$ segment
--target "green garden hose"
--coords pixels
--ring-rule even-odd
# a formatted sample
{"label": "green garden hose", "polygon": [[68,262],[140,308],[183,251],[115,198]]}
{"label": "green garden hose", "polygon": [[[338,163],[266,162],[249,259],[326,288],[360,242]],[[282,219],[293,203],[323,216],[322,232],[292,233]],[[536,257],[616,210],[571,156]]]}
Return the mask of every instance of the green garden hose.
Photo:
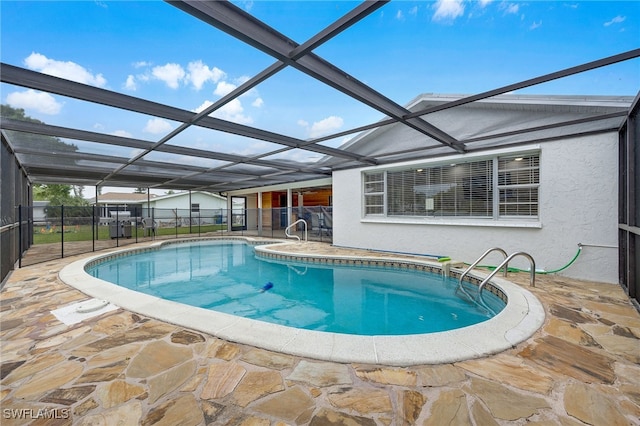
{"label": "green garden hose", "polygon": [[[565,270],[575,262],[579,256],[582,250],[583,246],[581,243],[578,243],[578,250],[573,258],[565,265],[560,268],[554,270],[548,271],[535,271],[536,274],[550,274],[559,272]],[[531,272],[528,270],[524,270],[516,268],[510,267],[506,269],[509,272]],[[477,268],[483,268],[491,270],[495,270],[498,266],[486,265],[478,265]],[[465,263],[466,265],[470,265],[469,263]]]}

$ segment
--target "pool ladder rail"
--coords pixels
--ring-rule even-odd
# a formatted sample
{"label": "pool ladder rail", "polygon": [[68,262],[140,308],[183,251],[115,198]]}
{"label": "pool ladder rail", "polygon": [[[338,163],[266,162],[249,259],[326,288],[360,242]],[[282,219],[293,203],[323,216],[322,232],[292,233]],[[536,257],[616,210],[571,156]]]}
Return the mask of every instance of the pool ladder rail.
{"label": "pool ladder rail", "polygon": [[[477,303],[479,303],[486,309],[495,315],[492,309],[487,306],[482,296],[482,291],[490,280],[503,268],[503,276],[507,277],[508,264],[514,257],[523,256],[527,258],[530,262],[530,285],[535,288],[535,261],[531,255],[522,251],[513,253],[509,256],[503,248],[495,247],[487,250],[460,275],[457,291],[459,290],[469,299]],[[473,298],[463,287],[463,278],[488,255],[495,251],[502,253],[505,259],[482,281],[478,287],[477,297]]]}
{"label": "pool ladder rail", "polygon": [[301,241],[300,237],[297,235],[293,235],[288,232],[296,225],[300,223],[304,223],[304,241],[308,241],[308,225],[305,219],[298,219],[298,220],[289,225],[285,230],[285,235],[289,238],[295,238],[299,241]]}

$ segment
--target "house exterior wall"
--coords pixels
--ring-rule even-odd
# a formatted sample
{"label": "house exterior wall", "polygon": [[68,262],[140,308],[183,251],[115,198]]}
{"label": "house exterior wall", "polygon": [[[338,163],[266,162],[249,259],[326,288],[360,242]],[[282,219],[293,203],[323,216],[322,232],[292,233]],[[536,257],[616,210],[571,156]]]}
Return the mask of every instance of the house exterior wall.
{"label": "house exterior wall", "polygon": [[33,201],[33,220],[35,225],[44,224],[47,220],[47,216],[45,210],[49,203],[49,201]]}
{"label": "house exterior wall", "polygon": [[175,208],[188,210],[192,207],[190,203],[201,205],[198,207],[202,210],[207,209],[227,209],[227,203],[225,199],[214,198],[205,194],[199,193],[191,193],[191,202],[190,202],[188,193],[178,195],[178,196],[155,200],[151,200],[151,206],[160,209],[175,209]]}
{"label": "house exterior wall", "polygon": [[[365,218],[363,212],[362,171],[382,170],[391,166],[335,171],[333,175],[334,219],[334,244],[339,246],[445,256],[471,263],[490,247],[501,247],[509,253],[523,251],[532,255],[536,262],[536,268],[551,271],[566,265],[578,252],[578,243],[586,244],[578,259],[568,268],[558,274],[580,279],[616,283],[618,278],[617,225],[618,163],[618,135],[611,133],[562,140],[512,149],[507,152],[515,152],[539,148],[540,156],[539,220],[523,220],[408,218]],[[513,259],[511,266],[528,269],[529,263],[524,257]],[[496,253],[487,257],[485,264],[496,265],[503,259]],[[440,159],[410,163],[423,164],[440,163],[449,159]],[[457,159],[471,159],[471,153]],[[495,150],[490,153],[500,153],[506,150]]]}
{"label": "house exterior wall", "polygon": [[[176,222],[185,226],[191,218],[192,223],[208,224],[211,223],[220,223],[221,217],[226,216],[227,200],[214,197],[198,192],[193,192],[190,199],[188,193],[183,193],[156,198],[150,201],[150,205],[153,210],[153,218],[162,225],[174,225]],[[199,204],[199,212],[191,212],[191,204]],[[142,215],[146,215],[146,209],[147,203],[141,204],[144,210]]]}

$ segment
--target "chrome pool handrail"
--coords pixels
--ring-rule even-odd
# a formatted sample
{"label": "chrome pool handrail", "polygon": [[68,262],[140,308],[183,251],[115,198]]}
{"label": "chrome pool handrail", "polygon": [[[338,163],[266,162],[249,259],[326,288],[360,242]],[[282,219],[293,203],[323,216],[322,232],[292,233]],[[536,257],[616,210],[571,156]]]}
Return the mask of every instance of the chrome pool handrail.
{"label": "chrome pool handrail", "polygon": [[[498,251],[502,253],[505,259],[509,256],[504,249],[498,247],[494,247],[487,250],[473,263],[461,274],[459,280],[459,284],[462,284],[464,278],[474,267],[478,265],[480,261],[484,259],[487,255],[494,251]],[[504,276],[507,277],[507,266],[505,263],[504,272]],[[502,265],[496,269],[496,271],[500,269]]]}
{"label": "chrome pool handrail", "polygon": [[300,241],[300,237],[296,235],[289,234],[289,230],[299,223],[303,223],[304,225],[304,240],[307,241],[308,239],[307,230],[308,226],[306,221],[303,219],[298,219],[298,220],[288,226],[285,230],[285,235],[290,238],[297,238],[299,242]]}
{"label": "chrome pool handrail", "polygon": [[525,252],[517,252],[510,255],[493,271],[482,281],[478,288],[478,293],[480,294],[482,290],[489,281],[504,265],[505,267],[505,274],[506,272],[506,266],[510,260],[517,256],[523,256],[528,258],[530,262],[530,286],[535,287],[535,261],[531,255]]}

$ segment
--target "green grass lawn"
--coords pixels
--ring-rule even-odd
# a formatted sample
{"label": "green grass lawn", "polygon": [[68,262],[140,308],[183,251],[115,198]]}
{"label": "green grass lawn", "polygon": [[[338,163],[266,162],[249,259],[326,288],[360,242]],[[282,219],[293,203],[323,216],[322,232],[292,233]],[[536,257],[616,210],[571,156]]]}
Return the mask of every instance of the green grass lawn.
{"label": "green grass lawn", "polygon": [[[91,225],[79,225],[77,226],[69,226],[65,227],[64,238],[64,242],[85,241],[91,241],[93,234]],[[43,227],[34,227],[34,244],[46,244],[60,242],[63,236],[60,231],[59,227],[52,228],[48,230]],[[157,229],[157,236],[184,235],[190,234],[189,226],[184,227],[176,227],[161,228]],[[206,233],[226,229],[226,225],[201,225],[200,227],[196,226],[191,226],[191,234]],[[98,234],[96,239],[101,240],[110,239],[110,232],[108,226],[98,226],[97,229]],[[137,233],[138,238],[144,237],[144,230],[141,228],[131,228],[131,238],[135,238]]]}

